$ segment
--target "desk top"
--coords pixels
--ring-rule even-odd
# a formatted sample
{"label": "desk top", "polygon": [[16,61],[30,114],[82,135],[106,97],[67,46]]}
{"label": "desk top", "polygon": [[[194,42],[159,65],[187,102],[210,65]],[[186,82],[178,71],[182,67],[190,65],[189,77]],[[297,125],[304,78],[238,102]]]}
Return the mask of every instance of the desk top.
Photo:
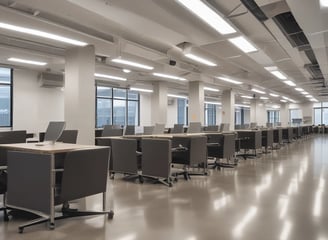
{"label": "desk top", "polygon": [[109,148],[105,146],[84,145],[63,143],[58,142],[54,144],[47,144],[42,146],[38,146],[34,143],[28,143],[8,144],[0,144],[0,148],[5,148],[9,150],[22,151],[51,154],[67,152],[77,150],[95,149],[102,148]]}

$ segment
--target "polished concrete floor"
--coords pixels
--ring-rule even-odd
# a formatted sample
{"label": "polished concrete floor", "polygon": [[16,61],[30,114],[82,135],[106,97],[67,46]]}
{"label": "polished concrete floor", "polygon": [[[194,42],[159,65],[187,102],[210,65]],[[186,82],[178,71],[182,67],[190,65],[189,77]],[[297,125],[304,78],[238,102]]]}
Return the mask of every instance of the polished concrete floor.
{"label": "polished concrete floor", "polygon": [[[37,240],[46,239],[59,239],[100,240],[104,239],[119,240],[204,240],[220,239],[225,240],[233,239],[252,240],[285,240],[289,239],[302,240],[328,240],[328,196],[326,179],[328,179],[328,135],[314,135],[309,138],[297,141],[256,159],[241,160],[237,168],[211,171],[210,176],[194,176],[189,182],[181,178],[172,188],[157,184],[146,183],[142,184],[124,181],[118,178],[108,182],[108,204],[115,212],[114,220],[108,220],[103,216],[80,218],[57,221],[55,230],[47,230],[44,224],[26,229],[23,234],[17,233],[17,227],[23,220],[13,219],[8,223],[0,222],[0,240],[21,239]],[[96,208],[100,208],[100,198],[87,201]]]}

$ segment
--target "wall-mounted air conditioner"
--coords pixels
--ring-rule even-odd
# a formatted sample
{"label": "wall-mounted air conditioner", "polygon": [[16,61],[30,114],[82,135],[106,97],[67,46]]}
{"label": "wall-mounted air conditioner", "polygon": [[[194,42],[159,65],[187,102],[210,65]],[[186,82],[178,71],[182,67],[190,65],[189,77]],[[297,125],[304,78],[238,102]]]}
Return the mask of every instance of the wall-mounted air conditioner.
{"label": "wall-mounted air conditioner", "polygon": [[52,88],[55,87],[64,87],[64,76],[63,74],[59,74],[44,72],[43,72],[39,74],[39,79],[38,77],[39,82],[39,86],[42,87]]}

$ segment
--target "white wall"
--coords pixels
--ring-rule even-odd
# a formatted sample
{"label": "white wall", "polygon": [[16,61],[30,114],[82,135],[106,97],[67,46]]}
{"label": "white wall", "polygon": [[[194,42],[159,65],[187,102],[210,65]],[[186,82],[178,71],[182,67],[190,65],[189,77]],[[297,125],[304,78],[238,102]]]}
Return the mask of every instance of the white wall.
{"label": "white wall", "polygon": [[58,88],[45,88],[39,87],[37,78],[38,76],[38,71],[15,69],[13,73],[13,130],[27,130],[27,132],[34,133],[42,131],[45,131],[49,121],[54,120],[64,120],[64,94],[62,90]]}
{"label": "white wall", "polygon": [[174,104],[168,105],[167,106],[167,116],[166,127],[173,127],[175,123],[176,124],[178,119],[177,112],[177,99],[173,98],[171,102],[172,103]]}
{"label": "white wall", "polygon": [[140,126],[150,126],[151,124],[151,94],[147,93],[140,93]]}

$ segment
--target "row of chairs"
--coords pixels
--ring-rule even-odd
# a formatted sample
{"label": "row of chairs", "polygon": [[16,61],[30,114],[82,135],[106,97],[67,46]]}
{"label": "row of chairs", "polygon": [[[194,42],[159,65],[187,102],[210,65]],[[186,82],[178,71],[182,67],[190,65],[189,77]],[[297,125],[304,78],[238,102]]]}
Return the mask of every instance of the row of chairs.
{"label": "row of chairs", "polygon": [[[229,131],[229,126],[231,126],[227,123],[222,123],[220,126],[216,125],[204,127],[202,127],[200,122],[191,122],[188,128],[185,128],[183,124],[174,124],[173,128],[169,129],[168,133],[200,133],[204,131],[211,131],[220,132]],[[127,125],[124,129],[119,125],[105,125],[102,131],[101,137],[113,136],[134,135],[136,134],[136,126],[132,125]],[[162,124],[156,123],[155,126],[144,126],[143,129],[143,133],[144,135],[148,135],[163,134],[165,131],[165,124]]]}

